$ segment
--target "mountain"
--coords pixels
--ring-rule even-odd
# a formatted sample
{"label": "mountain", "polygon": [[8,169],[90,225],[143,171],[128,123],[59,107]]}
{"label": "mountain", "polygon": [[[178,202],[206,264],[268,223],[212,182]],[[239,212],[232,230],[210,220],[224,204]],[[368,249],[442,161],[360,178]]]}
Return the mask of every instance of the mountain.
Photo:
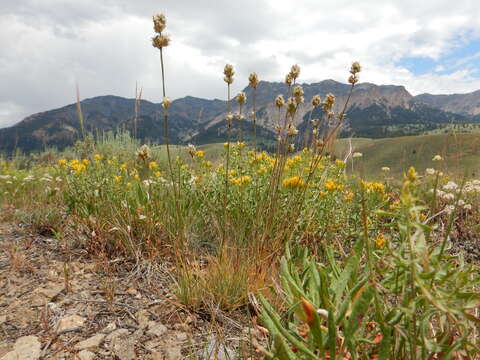
{"label": "mountain", "polygon": [[[414,97],[402,86],[361,83],[356,85],[351,95],[345,123],[342,131],[342,135],[369,137],[376,138],[419,134],[442,127],[448,124],[460,124],[480,121],[480,116],[475,117],[475,93],[462,95],[463,107],[443,106],[443,98],[426,94]],[[71,145],[81,137],[76,103],[64,107],[32,115],[12,127],[0,129],[0,151],[9,152],[19,148],[26,152],[40,150],[48,146],[63,148]],[[209,100],[188,96],[173,101],[169,109],[169,138],[172,143],[183,143],[192,142],[197,144],[224,141],[226,137],[226,117],[227,102],[219,99]],[[85,130],[94,134],[121,129],[129,130],[134,134],[134,117],[133,112],[135,100],[114,96],[100,96],[81,101]],[[260,81],[255,93],[257,117],[257,139],[260,144],[266,146],[275,139],[274,128],[279,119],[278,109],[274,106],[274,99],[279,93],[288,98],[288,88],[284,83]],[[300,131],[310,132],[309,120],[323,117],[318,108],[314,110],[309,100],[318,93],[322,98],[329,92],[336,96],[335,112],[341,111],[350,91],[350,85],[331,80],[326,80],[316,83],[302,85],[306,101],[297,111],[295,122]],[[141,99],[138,110],[137,129],[136,133],[138,138],[162,143],[164,138],[163,129],[163,109],[160,105]],[[240,126],[236,120],[232,131],[234,140],[240,137],[250,140],[254,128],[249,117]],[[247,95],[247,102],[243,110],[243,114],[251,114],[254,90],[249,87],[244,89]],[[232,99],[232,112],[238,112],[239,105]]]}
{"label": "mountain", "polygon": [[415,97],[415,101],[421,102],[435,108],[450,112],[455,113],[473,116],[477,116],[480,115],[480,89],[474,92],[463,94],[440,95],[422,94]]}

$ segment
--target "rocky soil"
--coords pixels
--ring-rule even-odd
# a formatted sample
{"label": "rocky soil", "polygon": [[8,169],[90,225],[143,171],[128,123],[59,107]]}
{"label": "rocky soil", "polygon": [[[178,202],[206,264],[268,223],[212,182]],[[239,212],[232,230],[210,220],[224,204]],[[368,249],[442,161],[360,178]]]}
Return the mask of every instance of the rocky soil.
{"label": "rocky soil", "polygon": [[173,282],[168,268],[149,264],[132,266],[119,259],[101,260],[91,259],[85,251],[67,249],[54,239],[29,234],[14,226],[0,223],[0,360],[37,359],[117,359],[122,360],[141,359],[164,360],[185,359],[228,359],[257,357],[250,344],[260,338],[260,332],[247,326],[248,320],[219,313],[214,316],[200,313],[190,313],[177,302],[171,292]]}

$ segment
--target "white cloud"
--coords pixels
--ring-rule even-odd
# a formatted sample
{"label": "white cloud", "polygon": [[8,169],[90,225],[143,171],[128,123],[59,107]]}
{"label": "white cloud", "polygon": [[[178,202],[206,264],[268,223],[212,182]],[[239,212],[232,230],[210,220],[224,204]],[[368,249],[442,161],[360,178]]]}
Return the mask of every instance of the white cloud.
{"label": "white cloud", "polygon": [[[65,105],[75,100],[75,82],[79,81],[82,98],[110,94],[133,97],[136,80],[144,89],[144,98],[154,101],[160,101],[160,74],[157,52],[151,47],[149,38],[152,34],[151,15],[162,10],[168,15],[168,31],[172,36],[172,45],[166,49],[167,87],[168,95],[172,98],[188,95],[225,98],[225,85],[222,80],[222,68],[227,61],[233,63],[237,70],[234,92],[244,88],[249,71],[257,71],[264,80],[281,81],[291,65],[298,62],[302,67],[301,81],[312,82],[330,78],[345,81],[350,62],[356,59],[363,64],[362,81],[404,85],[413,93],[429,92],[434,93],[467,92],[480,88],[480,81],[460,58],[457,66],[440,65],[431,72],[418,76],[398,64],[403,57],[426,57],[437,60],[480,35],[480,7],[475,1],[457,0],[454,7],[449,0],[408,0],[384,1],[380,0],[348,1],[306,0],[293,2],[289,0],[246,0],[241,2],[164,0],[160,5],[157,0],[101,0],[47,0],[2,0],[0,7],[0,43],[2,47],[0,54],[0,125],[6,126],[31,113]],[[451,74],[439,73],[442,66]]]}

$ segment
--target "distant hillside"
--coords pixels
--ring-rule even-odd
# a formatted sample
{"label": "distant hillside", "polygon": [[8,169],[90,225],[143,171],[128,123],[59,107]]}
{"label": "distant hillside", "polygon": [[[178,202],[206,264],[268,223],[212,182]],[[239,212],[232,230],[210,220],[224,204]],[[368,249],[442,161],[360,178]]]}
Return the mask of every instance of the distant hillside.
{"label": "distant hillside", "polygon": [[476,116],[480,115],[480,89],[474,92],[463,94],[440,95],[422,94],[415,97],[415,101],[421,102],[444,111],[467,115]]}
{"label": "distant hillside", "polygon": [[[352,151],[361,152],[363,156],[354,160],[354,167],[357,172],[363,165],[365,177],[369,178],[382,176],[381,167],[387,167],[391,169],[389,176],[400,176],[409,166],[414,166],[422,175],[425,169],[440,166],[441,170],[461,177],[465,173],[470,177],[478,177],[480,173],[480,134],[476,134],[445,134],[418,136],[413,136],[379,139],[366,139],[362,138],[352,139]],[[336,155],[342,158],[349,150],[349,139],[342,139],[337,142]],[[438,154],[442,155],[446,160],[435,164],[431,159]],[[351,161],[347,168],[351,170]]]}
{"label": "distant hillside", "polygon": [[[470,112],[461,111],[454,107],[440,108],[441,100],[437,101],[435,95],[425,95],[414,97],[402,86],[380,85],[361,83],[356,86],[352,94],[344,126],[341,135],[348,136],[375,138],[421,134],[431,132],[451,124],[466,124],[480,121],[480,116],[474,117],[474,100],[470,100]],[[76,103],[61,108],[32,115],[12,127],[0,129],[0,151],[10,152],[16,148],[28,151],[42,150],[46,145],[61,148],[71,145],[80,138],[80,131]],[[184,144],[190,142],[201,144],[225,141],[226,135],[225,119],[227,105],[225,101],[216,99],[210,100],[187,96],[173,101],[169,111],[169,137],[172,143]],[[133,120],[134,99],[127,99],[116,96],[100,96],[81,101],[87,132],[96,133],[120,129],[125,129],[133,132],[134,125]],[[274,104],[274,99],[279,93],[287,97],[288,87],[282,83],[261,81],[256,92],[258,143],[267,147],[275,139],[273,128],[278,121],[278,111]],[[323,98],[328,93],[333,93],[337,97],[336,111],[340,111],[349,93],[350,85],[330,80],[326,80],[317,83],[309,84],[302,84],[305,94],[306,103],[299,108],[296,118],[296,124],[302,132],[310,133],[309,119],[323,117],[319,110],[312,112],[311,97],[318,94]],[[161,105],[142,100],[140,104],[137,131],[137,135],[140,139],[163,143],[163,111]],[[252,110],[253,90],[248,86],[245,90],[248,100],[243,113],[248,115]],[[249,140],[253,129],[249,116],[243,123],[243,138]],[[234,139],[239,138],[239,123],[235,122],[233,131]],[[239,107],[233,100],[232,111],[237,112]],[[469,98],[476,99],[473,92]],[[299,139],[303,139],[305,134],[300,134]]]}

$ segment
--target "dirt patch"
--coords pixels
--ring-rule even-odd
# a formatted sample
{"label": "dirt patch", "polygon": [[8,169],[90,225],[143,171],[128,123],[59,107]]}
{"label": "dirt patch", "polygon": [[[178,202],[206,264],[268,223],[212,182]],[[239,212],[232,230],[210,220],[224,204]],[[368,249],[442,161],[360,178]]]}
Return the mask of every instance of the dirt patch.
{"label": "dirt patch", "polygon": [[189,312],[178,303],[172,294],[173,282],[169,266],[149,263],[133,265],[121,259],[93,259],[86,251],[66,249],[55,239],[33,235],[9,224],[0,223],[0,356],[1,360],[18,357],[17,351],[26,351],[24,347],[40,345],[39,359],[155,359],[216,358],[236,358],[236,354],[247,351],[250,355],[256,355],[246,338],[257,331],[249,328],[247,319],[219,314],[212,320],[211,315]]}

